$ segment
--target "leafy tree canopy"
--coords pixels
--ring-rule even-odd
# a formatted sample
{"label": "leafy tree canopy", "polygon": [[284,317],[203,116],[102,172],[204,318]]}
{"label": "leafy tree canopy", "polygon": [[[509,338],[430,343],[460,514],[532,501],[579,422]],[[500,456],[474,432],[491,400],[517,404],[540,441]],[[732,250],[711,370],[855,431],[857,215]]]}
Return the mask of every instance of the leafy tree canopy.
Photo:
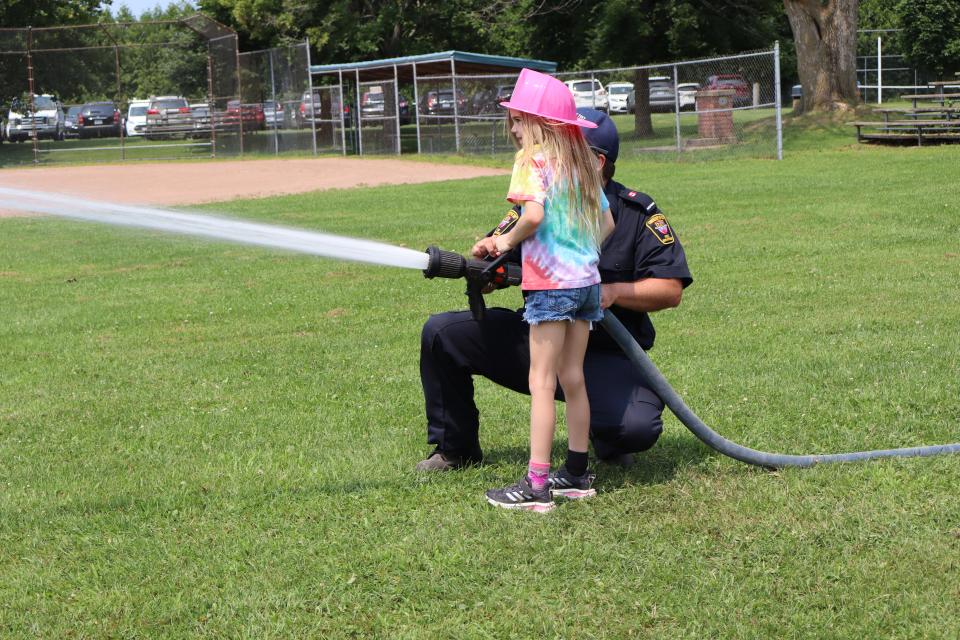
{"label": "leafy tree canopy", "polygon": [[900,25],[902,29],[899,35],[901,49],[908,61],[922,69],[932,71],[942,78],[946,72],[960,71],[960,0],[900,0],[896,6]]}

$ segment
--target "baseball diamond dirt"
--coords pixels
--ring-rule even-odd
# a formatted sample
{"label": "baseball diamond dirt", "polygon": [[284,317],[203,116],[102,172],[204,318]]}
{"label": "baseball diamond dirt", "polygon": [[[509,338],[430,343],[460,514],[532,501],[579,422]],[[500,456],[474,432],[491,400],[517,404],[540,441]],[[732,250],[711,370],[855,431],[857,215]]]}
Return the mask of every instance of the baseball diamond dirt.
{"label": "baseball diamond dirt", "polygon": [[[69,166],[0,169],[0,187],[58,193],[120,203],[152,205],[183,205],[307,192],[327,189],[419,183],[509,174],[508,170],[468,166],[387,159],[332,158],[290,159]],[[5,210],[0,200],[0,217],[21,216],[22,212]]]}

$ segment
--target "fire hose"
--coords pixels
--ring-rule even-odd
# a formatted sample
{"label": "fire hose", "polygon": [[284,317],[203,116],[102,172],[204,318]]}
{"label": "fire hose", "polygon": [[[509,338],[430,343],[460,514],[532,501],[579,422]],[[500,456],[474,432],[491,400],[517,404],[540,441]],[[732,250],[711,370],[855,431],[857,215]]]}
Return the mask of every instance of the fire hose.
{"label": "fire hose", "polygon": [[[726,439],[703,422],[685,403],[629,332],[608,308],[601,325],[618,344],[646,381],[648,386],[683,424],[703,443],[722,454],[745,463],[771,469],[790,467],[810,467],[823,463],[850,462],[892,457],[921,457],[960,452],[960,443],[842,453],[799,455],[765,452],[749,448]],[[518,285],[521,278],[520,265],[506,261],[510,254],[503,254],[494,260],[467,259],[460,255],[431,246],[427,250],[429,261],[424,273],[426,278],[466,278],[471,311],[476,321],[483,322],[485,306],[482,296],[484,290],[492,286],[497,288]]]}

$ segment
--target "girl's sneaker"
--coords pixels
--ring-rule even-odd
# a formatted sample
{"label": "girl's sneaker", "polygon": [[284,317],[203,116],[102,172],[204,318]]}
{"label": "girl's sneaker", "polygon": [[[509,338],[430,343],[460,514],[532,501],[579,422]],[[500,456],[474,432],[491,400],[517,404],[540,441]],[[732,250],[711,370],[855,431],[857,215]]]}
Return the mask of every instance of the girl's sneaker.
{"label": "girl's sneaker", "polygon": [[490,504],[501,508],[525,510],[540,512],[546,512],[551,510],[556,506],[552,499],[549,482],[540,491],[533,489],[527,476],[525,475],[518,483],[501,489],[492,489],[487,491],[485,495]]}
{"label": "girl's sneaker", "polygon": [[591,487],[597,475],[588,470],[581,476],[575,476],[569,473],[564,465],[555,472],[550,473],[548,477],[548,486],[553,496],[561,496],[570,499],[576,499],[592,497],[596,495],[596,490]]}

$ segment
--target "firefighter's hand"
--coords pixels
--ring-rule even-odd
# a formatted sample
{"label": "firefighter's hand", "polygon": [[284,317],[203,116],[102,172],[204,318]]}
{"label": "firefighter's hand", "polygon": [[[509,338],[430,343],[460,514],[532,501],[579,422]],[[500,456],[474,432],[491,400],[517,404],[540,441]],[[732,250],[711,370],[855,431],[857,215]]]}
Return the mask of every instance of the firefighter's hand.
{"label": "firefighter's hand", "polygon": [[488,255],[495,256],[497,255],[496,246],[496,239],[492,237],[483,237],[473,247],[471,250],[471,254],[476,258],[481,259]]}
{"label": "firefighter's hand", "polygon": [[618,296],[613,284],[601,284],[601,308],[606,309],[616,302]]}

